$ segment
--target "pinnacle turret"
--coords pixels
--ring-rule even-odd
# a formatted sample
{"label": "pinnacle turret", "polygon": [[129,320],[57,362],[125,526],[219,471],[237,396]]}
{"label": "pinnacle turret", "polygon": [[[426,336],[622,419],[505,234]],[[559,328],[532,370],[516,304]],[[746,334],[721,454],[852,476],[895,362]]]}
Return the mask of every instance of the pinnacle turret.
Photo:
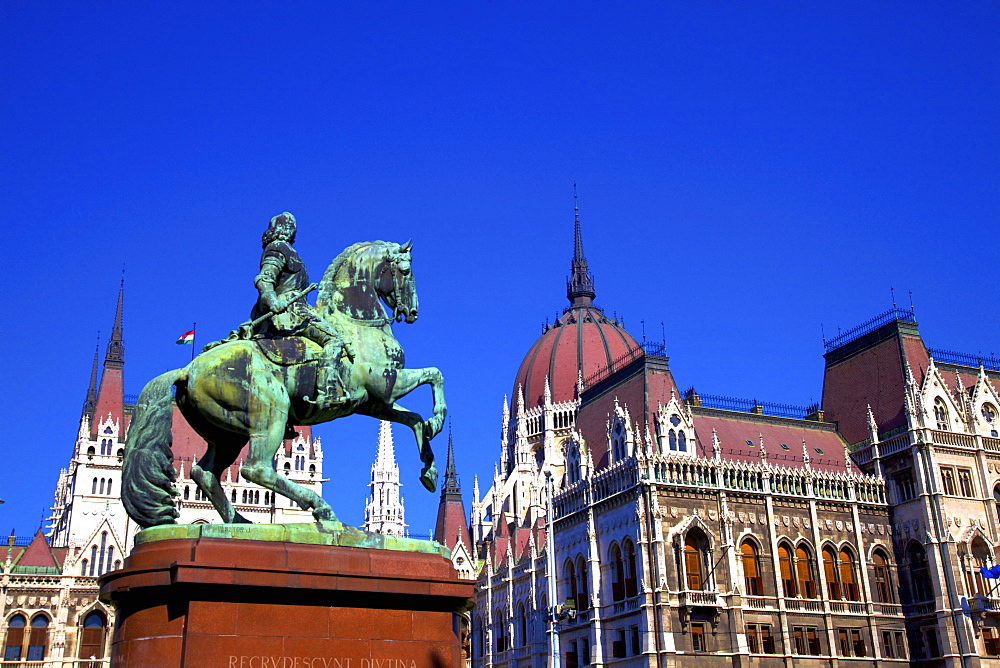
{"label": "pinnacle turret", "polygon": [[588,264],[584,253],[579,215],[579,208],[576,202],[575,184],[574,187],[574,252],[571,264],[571,275],[567,282],[567,297],[570,302],[570,308],[593,306],[593,300],[596,296],[593,277],[589,271]]}
{"label": "pinnacle turret", "polygon": [[85,401],[82,412],[92,415],[96,407],[97,393],[97,372],[98,364],[99,342],[95,346],[95,350],[92,365],[91,374]]}

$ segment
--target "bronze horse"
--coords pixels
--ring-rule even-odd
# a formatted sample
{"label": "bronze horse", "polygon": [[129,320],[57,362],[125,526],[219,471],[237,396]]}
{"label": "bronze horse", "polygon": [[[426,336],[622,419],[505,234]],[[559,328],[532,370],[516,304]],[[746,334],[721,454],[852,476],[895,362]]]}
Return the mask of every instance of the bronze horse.
{"label": "bronze horse", "polygon": [[[291,363],[275,363],[256,340],[235,340],[208,347],[187,366],[167,372],[151,380],[141,392],[127,437],[123,470],[122,499],[129,515],[143,527],[174,523],[177,517],[171,437],[172,408],[175,401],[185,419],[207,443],[206,453],[191,469],[191,477],[227,523],[249,523],[234,508],[222,488],[220,476],[232,464],[249,438],[249,454],[240,472],[244,478],[295,501],[303,509],[312,509],[315,519],[337,521],[331,506],[318,495],[275,471],[272,463],[289,426],[318,424],[351,414],[362,414],[403,424],[413,429],[423,467],[419,480],[430,492],[436,489],[438,475],[429,441],[441,431],[446,413],[442,373],[436,368],[404,369],[404,352],[392,334],[392,321],[415,322],[419,308],[411,267],[411,246],[381,241],[354,244],[333,260],[320,283],[315,312],[336,326],[353,353],[343,357],[346,401],[334,407],[317,407],[302,398],[315,394],[315,363],[302,362],[319,356],[319,345],[299,337],[293,347],[304,354]],[[394,402],[424,383],[432,385],[433,415],[428,421]],[[387,317],[383,304],[393,313]]]}

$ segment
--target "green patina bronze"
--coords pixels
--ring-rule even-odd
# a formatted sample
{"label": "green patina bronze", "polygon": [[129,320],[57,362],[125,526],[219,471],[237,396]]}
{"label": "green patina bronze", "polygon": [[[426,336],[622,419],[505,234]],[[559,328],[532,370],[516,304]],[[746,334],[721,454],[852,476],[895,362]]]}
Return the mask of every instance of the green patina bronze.
{"label": "green patina bronze", "polygon": [[348,547],[356,547],[436,554],[449,558],[451,554],[447,547],[436,542],[367,532],[346,526],[339,522],[318,521],[314,523],[280,524],[209,524],[179,525],[175,524],[161,525],[145,529],[137,534],[135,540],[136,546],[163,540],[180,539],[215,538]]}
{"label": "green patina bronze", "polygon": [[[430,492],[436,490],[437,472],[429,441],[441,431],[446,413],[442,374],[437,368],[405,369],[403,350],[392,334],[392,322],[417,320],[418,303],[411,266],[411,245],[379,241],[365,242],[349,247],[332,262],[320,282],[315,308],[305,299],[312,287],[295,248],[295,219],[288,212],[274,218],[264,236],[261,270],[254,282],[260,296],[249,320],[225,340],[211,344],[186,367],[164,373],[148,383],[139,396],[128,434],[123,467],[122,497],[127,513],[143,528],[175,523],[177,516],[171,446],[172,407],[176,404],[186,421],[207,443],[206,453],[191,470],[191,476],[227,523],[250,523],[234,509],[221,484],[221,477],[249,440],[249,452],[241,476],[312,510],[315,520],[339,524],[333,510],[320,496],[273,470],[272,463],[278,448],[294,426],[317,424],[356,413],[403,424],[413,429],[423,467],[419,479]],[[433,415],[428,421],[395,402],[423,383],[432,385]]]}

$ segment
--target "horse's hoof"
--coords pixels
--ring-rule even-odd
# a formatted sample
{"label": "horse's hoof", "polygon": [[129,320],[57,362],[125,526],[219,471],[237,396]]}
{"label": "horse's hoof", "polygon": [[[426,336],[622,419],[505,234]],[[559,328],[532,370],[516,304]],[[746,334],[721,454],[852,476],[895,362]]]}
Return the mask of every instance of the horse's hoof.
{"label": "horse's hoof", "polygon": [[420,480],[423,486],[430,492],[435,492],[437,488],[438,473],[435,465],[432,463],[423,469],[420,476]]}

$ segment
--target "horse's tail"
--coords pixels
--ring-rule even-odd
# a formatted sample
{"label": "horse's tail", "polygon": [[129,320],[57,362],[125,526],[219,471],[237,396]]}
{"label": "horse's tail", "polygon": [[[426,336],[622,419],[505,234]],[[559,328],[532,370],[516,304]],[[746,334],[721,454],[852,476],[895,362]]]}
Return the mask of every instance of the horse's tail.
{"label": "horse's tail", "polygon": [[121,496],[126,512],[142,527],[173,523],[178,515],[173,498],[176,494],[173,485],[176,475],[173,466],[171,426],[174,399],[172,388],[175,382],[186,376],[186,369],[177,369],[158,376],[149,382],[142,391],[136,404],[127,435],[122,475]]}

